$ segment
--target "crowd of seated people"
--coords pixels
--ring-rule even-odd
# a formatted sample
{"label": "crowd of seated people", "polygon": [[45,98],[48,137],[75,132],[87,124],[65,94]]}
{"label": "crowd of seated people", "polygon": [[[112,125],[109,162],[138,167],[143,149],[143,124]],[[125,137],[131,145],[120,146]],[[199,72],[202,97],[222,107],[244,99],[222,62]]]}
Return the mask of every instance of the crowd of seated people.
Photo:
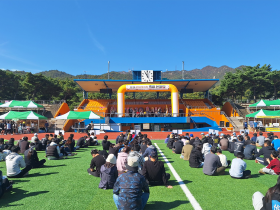
{"label": "crowd of seated people", "polygon": [[[143,107],[137,108],[133,108],[129,107],[131,108],[125,108],[125,113],[123,113],[125,117],[171,117],[172,115],[172,111],[171,107],[163,109],[160,107],[151,107],[141,108]],[[115,107],[111,107],[110,112],[110,117],[117,117],[117,113],[118,114]]]}
{"label": "crowd of seated people", "polygon": [[[201,133],[201,137],[194,137],[193,134],[186,133],[186,135],[180,136],[176,134],[172,134],[168,135],[165,141],[169,149],[172,149],[172,153],[179,154],[183,160],[188,161],[191,168],[203,168],[203,174],[210,176],[216,176],[225,174],[225,169],[229,167],[229,175],[235,179],[247,179],[251,177],[251,171],[247,169],[247,164],[243,159],[252,160],[264,166],[260,169],[258,173],[263,174],[280,175],[280,162],[279,160],[280,140],[276,134],[268,133],[266,139],[261,131],[259,134],[255,133],[251,139],[248,133],[242,132],[238,136],[234,131],[232,135],[225,135],[207,134]],[[274,207],[280,208],[280,184],[279,177],[277,183],[274,187],[270,188],[265,196],[259,192],[256,192],[253,196],[253,205],[255,209],[275,209]],[[235,158],[231,161],[221,152],[228,151],[234,154]],[[258,150],[256,146],[260,147]],[[181,154],[179,151],[181,148]]]}
{"label": "crowd of seated people", "polygon": [[156,148],[146,134],[141,134],[140,131],[137,135],[131,134],[129,131],[124,134],[122,133],[116,138],[116,142],[110,142],[107,135],[104,136],[104,140],[102,142],[102,150],[95,149],[91,150],[92,159],[89,167],[86,172],[95,177],[100,177],[99,189],[113,189],[113,199],[118,209],[143,209],[147,202],[150,194],[149,189],[149,185],[153,186],[158,185],[163,185],[168,188],[172,188],[172,186],[168,184],[170,178],[170,174],[166,173],[165,170],[164,163],[158,160],[158,153]]}

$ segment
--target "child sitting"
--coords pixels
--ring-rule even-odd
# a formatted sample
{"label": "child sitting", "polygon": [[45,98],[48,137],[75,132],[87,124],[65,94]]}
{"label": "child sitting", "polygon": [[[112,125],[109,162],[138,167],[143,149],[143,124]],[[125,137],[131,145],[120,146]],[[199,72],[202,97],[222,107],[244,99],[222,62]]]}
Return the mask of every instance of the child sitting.
{"label": "child sitting", "polygon": [[270,155],[272,159],[271,162],[268,157],[267,159],[267,163],[268,161],[269,165],[261,169],[260,169],[259,173],[263,174],[267,174],[265,173],[272,175],[279,175],[280,173],[280,160],[279,162],[278,157],[279,153],[276,151],[272,151],[271,155]]}

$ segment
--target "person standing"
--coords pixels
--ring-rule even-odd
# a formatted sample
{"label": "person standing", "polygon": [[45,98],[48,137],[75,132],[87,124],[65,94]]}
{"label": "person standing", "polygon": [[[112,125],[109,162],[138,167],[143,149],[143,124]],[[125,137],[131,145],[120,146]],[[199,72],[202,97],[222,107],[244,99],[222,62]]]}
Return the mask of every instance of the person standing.
{"label": "person standing", "polygon": [[117,179],[113,189],[113,197],[115,204],[118,209],[127,210],[143,210],[149,198],[150,193],[148,184],[146,181],[145,177],[138,173],[139,158],[136,156],[129,156],[127,160],[127,165],[126,167],[128,171],[120,175]]}
{"label": "person standing", "polygon": [[255,119],[253,126],[254,124],[254,132],[257,132],[258,130],[258,123]]}
{"label": "person standing", "polygon": [[45,123],[45,132],[48,133],[49,129],[49,124],[47,120]]}
{"label": "person standing", "polygon": [[248,124],[247,121],[244,121],[243,125],[245,132],[248,128]]}

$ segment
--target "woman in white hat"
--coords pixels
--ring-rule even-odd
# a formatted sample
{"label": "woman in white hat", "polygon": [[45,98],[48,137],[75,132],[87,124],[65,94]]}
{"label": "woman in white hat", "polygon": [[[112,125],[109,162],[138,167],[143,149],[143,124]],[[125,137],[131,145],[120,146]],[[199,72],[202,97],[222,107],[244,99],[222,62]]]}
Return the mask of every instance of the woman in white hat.
{"label": "woman in white hat", "polygon": [[104,189],[113,189],[115,183],[118,176],[118,173],[116,165],[116,157],[113,155],[115,154],[109,154],[104,165],[101,166],[100,172],[100,176],[101,180],[99,184],[99,188]]}

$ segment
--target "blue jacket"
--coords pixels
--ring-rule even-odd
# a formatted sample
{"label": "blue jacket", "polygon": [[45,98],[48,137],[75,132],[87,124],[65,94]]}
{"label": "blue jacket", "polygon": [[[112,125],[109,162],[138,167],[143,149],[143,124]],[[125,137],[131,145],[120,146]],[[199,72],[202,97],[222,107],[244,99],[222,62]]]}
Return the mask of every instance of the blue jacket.
{"label": "blue jacket", "polygon": [[155,152],[157,155],[157,150],[155,146],[151,145],[150,146],[149,145],[142,156],[145,157],[143,158],[148,157],[149,159],[150,161],[149,155],[150,156],[152,151],[156,151]]}
{"label": "blue jacket", "polygon": [[149,187],[146,181],[145,177],[138,173],[139,172],[127,171],[129,172],[120,175],[117,179],[113,189],[113,193],[119,196],[118,201],[118,209],[121,210],[142,210],[142,199],[141,197],[143,192],[149,193]]}

